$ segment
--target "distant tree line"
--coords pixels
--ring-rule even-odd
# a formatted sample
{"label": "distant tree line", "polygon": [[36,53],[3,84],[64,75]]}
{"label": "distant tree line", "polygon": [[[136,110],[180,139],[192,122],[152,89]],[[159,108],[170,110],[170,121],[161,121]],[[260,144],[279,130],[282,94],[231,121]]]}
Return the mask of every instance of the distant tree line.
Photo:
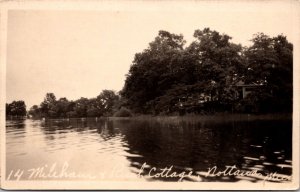
{"label": "distant tree line", "polygon": [[[39,105],[35,105],[31,107],[28,113],[31,117],[36,118],[68,118],[89,117],[112,116],[116,113],[117,115],[122,116],[122,111],[127,110],[121,107],[122,103],[120,96],[111,90],[104,90],[96,97],[90,99],[82,97],[80,99],[73,101],[68,99],[64,97],[56,100],[56,96],[52,93],[47,93],[43,101]],[[131,116],[130,112],[126,116]]]}
{"label": "distant tree line", "polygon": [[13,101],[13,102],[8,104],[7,102],[6,105],[6,117],[11,118],[21,118],[25,117],[27,112],[26,111],[26,106],[24,101],[20,100],[18,101]]}
{"label": "distant tree line", "polygon": [[[247,47],[231,42],[231,36],[206,28],[194,32],[194,41],[187,45],[182,35],[173,34],[166,31],[159,31],[158,36],[150,43],[148,48],[139,53],[136,53],[132,64],[126,77],[123,89],[118,93],[111,90],[103,90],[97,97],[89,99],[83,97],[74,101],[63,98],[57,99],[53,93],[47,93],[43,101],[38,105],[32,106],[27,114],[35,118],[66,118],[112,116],[132,116],[132,114],[173,115],[190,113],[201,114],[220,112],[257,113],[292,112],[293,90],[293,45],[282,35],[270,37],[262,33],[257,33],[253,37],[251,46]],[[6,105],[6,114],[11,115],[26,115],[26,107],[24,101],[16,101]]]}
{"label": "distant tree line", "polygon": [[[134,60],[126,77],[125,84],[121,92],[126,107],[131,108],[135,113],[159,115],[157,114],[198,113],[215,112],[219,111],[242,112],[268,113],[273,112],[292,112],[293,68],[293,46],[282,34],[275,37],[270,37],[262,33],[254,34],[251,46],[247,47],[237,44],[231,42],[231,37],[208,28],[194,31],[195,40],[187,46],[183,36],[164,31],[159,31],[158,36],[150,43],[148,48],[139,53],[136,53]],[[253,89],[246,95],[241,92],[249,90],[251,85]]]}

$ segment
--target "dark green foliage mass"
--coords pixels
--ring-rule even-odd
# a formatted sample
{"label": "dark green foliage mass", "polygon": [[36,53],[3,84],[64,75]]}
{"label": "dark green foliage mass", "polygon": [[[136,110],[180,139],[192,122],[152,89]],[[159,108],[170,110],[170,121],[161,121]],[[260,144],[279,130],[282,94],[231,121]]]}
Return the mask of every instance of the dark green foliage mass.
{"label": "dark green foliage mass", "polygon": [[[141,52],[136,54],[134,60],[126,77],[125,84],[121,94],[126,99],[126,105],[136,113],[161,114],[165,114],[180,113],[181,111],[194,113],[219,111],[256,112],[288,112],[292,111],[293,47],[282,34],[272,38],[262,33],[255,34],[252,40],[252,45],[248,47],[243,47],[239,44],[232,43],[230,36],[206,28],[202,30],[196,30],[194,34],[195,40],[186,46],[182,35],[173,34],[166,31],[159,31],[158,36],[150,43],[148,48]],[[240,83],[245,86],[251,86],[255,88],[249,94],[242,93],[243,86],[236,86]]]}
{"label": "dark green foliage mass", "polygon": [[128,109],[124,107],[121,107],[119,110],[114,113],[114,117],[129,117],[133,116],[132,112]]}
{"label": "dark green foliage mass", "polygon": [[53,93],[47,93],[45,97],[43,102],[41,102],[40,106],[35,105],[30,108],[29,113],[33,118],[66,118],[91,117],[110,116],[121,107],[120,102],[120,96],[111,90],[104,90],[95,98],[90,99],[82,97],[79,99],[74,101],[70,101],[64,97],[57,100]]}
{"label": "dark green foliage mass", "polygon": [[8,104],[6,104],[6,116],[9,117],[7,116],[16,117],[22,117],[26,116],[26,106],[24,101],[20,100],[18,101],[13,101],[12,103]]}
{"label": "dark green foliage mass", "polygon": [[[144,51],[135,54],[134,59],[126,77],[124,86],[119,95],[110,90],[103,90],[97,97],[89,99],[83,97],[74,101],[70,101],[65,98],[56,99],[54,93],[48,93],[40,105],[34,105],[29,111],[29,115],[34,117],[59,118],[113,116],[131,116],[135,114],[170,115],[170,114],[181,115],[188,113],[203,114],[210,114],[216,112],[235,112],[258,113],[291,112],[293,100],[293,46],[282,34],[272,38],[260,32],[253,36],[252,45],[247,47],[231,42],[232,37],[207,28],[194,31],[194,40],[188,45],[181,34],[175,34],[165,31],[159,31],[157,36]],[[16,113],[11,111],[12,106],[8,106],[9,113]]]}
{"label": "dark green foliage mass", "polygon": [[247,72],[245,76],[246,77],[245,82],[254,82],[259,83],[265,85],[263,91],[257,92],[252,94],[253,97],[257,98],[258,104],[261,108],[258,110],[267,111],[274,111],[278,112],[283,111],[287,112],[292,111],[293,85],[293,45],[287,41],[286,37],[282,35],[273,38],[261,33],[257,33],[252,40],[253,45],[245,51],[245,57],[247,60]]}

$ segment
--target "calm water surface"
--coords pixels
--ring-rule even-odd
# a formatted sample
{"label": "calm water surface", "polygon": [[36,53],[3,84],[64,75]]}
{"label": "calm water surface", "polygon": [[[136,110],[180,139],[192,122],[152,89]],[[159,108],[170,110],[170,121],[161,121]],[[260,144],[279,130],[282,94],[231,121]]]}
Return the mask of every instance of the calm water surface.
{"label": "calm water surface", "polygon": [[[170,181],[177,181],[179,177],[151,177],[151,174],[159,173],[159,169],[170,168],[170,173],[192,172],[192,176],[186,177],[182,181],[224,181],[228,182],[245,181],[255,182],[260,181],[265,177],[251,176],[226,176],[222,175],[209,177],[205,176],[209,169],[215,166],[221,171],[227,166],[235,165],[240,170],[255,170],[264,176],[275,172],[280,175],[286,176],[291,175],[292,169],[291,161],[292,141],[292,124],[290,120],[263,120],[241,121],[225,120],[215,121],[211,120],[203,121],[186,121],[176,118],[169,120],[160,120],[150,119],[144,120],[122,119],[87,119],[54,120],[48,121],[32,120],[6,121],[6,155],[7,161],[6,178],[14,179],[14,174],[18,171],[22,172],[20,180],[35,179],[54,179],[49,175],[45,177],[30,174],[38,169],[44,173],[60,173],[63,168],[65,172],[80,175],[79,179],[89,179],[108,180],[142,180],[153,181],[157,180]],[[144,163],[148,164],[140,169]]]}

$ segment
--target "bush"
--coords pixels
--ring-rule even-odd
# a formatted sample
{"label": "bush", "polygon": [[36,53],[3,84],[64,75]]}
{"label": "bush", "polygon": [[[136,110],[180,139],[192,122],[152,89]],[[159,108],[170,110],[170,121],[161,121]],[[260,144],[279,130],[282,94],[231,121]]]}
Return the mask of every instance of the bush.
{"label": "bush", "polygon": [[131,110],[128,109],[124,107],[120,107],[122,108],[120,109],[114,113],[114,116],[117,117],[132,117],[133,115],[131,111]]}

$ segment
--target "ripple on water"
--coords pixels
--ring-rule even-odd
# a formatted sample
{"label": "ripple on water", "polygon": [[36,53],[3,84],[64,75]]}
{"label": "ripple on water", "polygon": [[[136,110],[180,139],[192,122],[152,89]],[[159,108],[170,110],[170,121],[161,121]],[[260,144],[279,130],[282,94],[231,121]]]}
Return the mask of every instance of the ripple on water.
{"label": "ripple on water", "polygon": [[[89,120],[83,123],[75,119],[65,123],[57,121],[52,123],[44,123],[29,120],[22,123],[8,124],[6,131],[7,156],[17,161],[9,163],[12,169],[20,165],[33,163],[49,164],[57,160],[61,161],[68,160],[75,162],[78,171],[94,171],[88,170],[89,164],[97,164],[99,169],[110,169],[115,163],[124,166],[126,171],[136,172],[145,162],[149,164],[148,169],[154,166],[161,168],[172,166],[179,170],[196,170],[204,181],[240,181],[255,182],[264,178],[252,177],[235,177],[206,178],[201,175],[206,173],[208,167],[217,166],[221,169],[223,165],[230,165],[235,164],[243,170],[258,170],[264,174],[276,171],[281,174],[291,175],[292,163],[291,156],[288,152],[286,143],[280,143],[285,135],[280,133],[288,129],[273,129],[271,133],[262,125],[257,124],[258,128],[248,129],[250,123],[246,121],[247,126],[236,123],[234,128],[221,123],[217,126],[208,122],[204,125],[187,123],[171,122],[156,123],[145,121],[115,121],[99,120],[95,122]],[[190,177],[187,181],[195,181],[200,178]],[[272,124],[276,128],[277,124]]]}

